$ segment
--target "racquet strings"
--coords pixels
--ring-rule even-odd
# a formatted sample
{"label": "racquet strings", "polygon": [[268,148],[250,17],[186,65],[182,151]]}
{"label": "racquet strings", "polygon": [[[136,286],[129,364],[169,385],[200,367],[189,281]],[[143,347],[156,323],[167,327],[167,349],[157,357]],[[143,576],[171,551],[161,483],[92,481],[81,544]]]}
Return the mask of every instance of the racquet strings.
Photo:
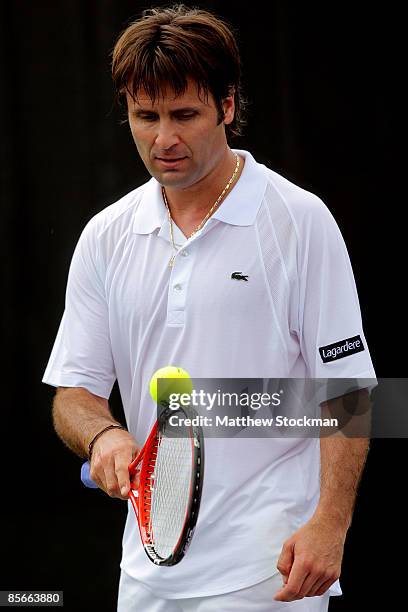
{"label": "racquet strings", "polygon": [[192,492],[193,446],[188,428],[179,427],[171,428],[167,422],[158,434],[157,458],[151,480],[151,503],[149,529],[151,540],[157,554],[164,558],[168,558],[177,548],[184,526]]}

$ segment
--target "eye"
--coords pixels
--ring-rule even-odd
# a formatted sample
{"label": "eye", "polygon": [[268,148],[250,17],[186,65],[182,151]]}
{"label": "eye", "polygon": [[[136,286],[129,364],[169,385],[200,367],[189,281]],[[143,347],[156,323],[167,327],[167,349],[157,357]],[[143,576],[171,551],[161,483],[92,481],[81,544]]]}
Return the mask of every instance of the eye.
{"label": "eye", "polygon": [[185,112],[177,114],[177,119],[184,120],[188,120],[193,118],[197,115],[196,114],[195,112]]}
{"label": "eye", "polygon": [[153,114],[148,113],[146,114],[140,115],[140,118],[144,121],[151,122],[156,120],[157,118],[157,116]]}
{"label": "eye", "polygon": [[137,110],[134,114],[135,119],[142,121],[148,122],[152,122],[156,120],[158,116],[153,113],[143,112],[137,112]]}

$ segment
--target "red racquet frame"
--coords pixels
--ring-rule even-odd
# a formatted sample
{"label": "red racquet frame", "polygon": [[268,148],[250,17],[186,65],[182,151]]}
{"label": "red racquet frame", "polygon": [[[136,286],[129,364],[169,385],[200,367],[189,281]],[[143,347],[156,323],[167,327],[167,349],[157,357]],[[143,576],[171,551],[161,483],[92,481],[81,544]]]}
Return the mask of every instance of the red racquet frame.
{"label": "red racquet frame", "polygon": [[[192,419],[197,414],[190,408],[181,407],[175,411],[169,408],[163,411],[154,425],[143,447],[129,466],[129,470],[131,481],[131,489],[129,497],[137,518],[141,539],[146,553],[152,562],[158,565],[174,565],[180,561],[185,554],[193,536],[200,505],[203,481],[204,467],[204,440],[201,427],[195,426],[189,426],[189,438],[191,443],[192,457],[189,502],[180,536],[172,554],[165,559],[156,552],[153,535],[150,531],[151,487],[151,477],[154,472],[155,462],[158,454],[159,436],[170,416],[181,412],[183,417]],[[139,483],[135,483],[135,475],[139,474]]]}

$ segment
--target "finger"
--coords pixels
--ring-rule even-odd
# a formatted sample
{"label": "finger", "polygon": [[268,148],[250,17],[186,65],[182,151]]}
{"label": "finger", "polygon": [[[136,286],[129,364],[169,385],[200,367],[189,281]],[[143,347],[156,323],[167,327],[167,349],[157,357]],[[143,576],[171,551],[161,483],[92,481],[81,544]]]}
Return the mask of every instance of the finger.
{"label": "finger", "polygon": [[93,481],[99,488],[105,491],[106,490],[106,486],[105,471],[103,467],[102,462],[96,457],[92,457],[90,465],[90,476]]}
{"label": "finger", "polygon": [[298,594],[298,599],[301,599],[307,596],[314,591],[314,586],[321,580],[321,576],[314,573],[310,573],[305,580]]}
{"label": "finger", "polygon": [[120,489],[116,471],[114,459],[112,457],[108,464],[104,465],[105,483],[105,490],[110,497],[121,497]]}
{"label": "finger", "polygon": [[317,595],[317,593],[322,586],[327,582],[327,578],[324,576],[320,576],[305,595],[305,597],[312,597]]}
{"label": "finger", "polygon": [[130,488],[130,479],[128,467],[128,461],[123,461],[123,458],[115,458],[115,471],[118,484],[118,490],[120,491],[120,495],[123,499],[127,499],[129,494]]}
{"label": "finger", "polygon": [[293,601],[298,598],[298,596],[309,573],[309,572],[305,570],[301,562],[295,560],[295,561],[290,572],[288,580],[284,587],[279,591],[275,594],[274,599],[278,601]]}
{"label": "finger", "polygon": [[316,595],[317,596],[323,595],[335,581],[334,581],[331,579],[327,580],[316,590],[315,596]]}
{"label": "finger", "polygon": [[278,558],[277,568],[283,577],[285,583],[287,582],[289,575],[291,571],[294,559],[294,549],[293,545],[289,543],[285,543],[283,546],[279,559]]}

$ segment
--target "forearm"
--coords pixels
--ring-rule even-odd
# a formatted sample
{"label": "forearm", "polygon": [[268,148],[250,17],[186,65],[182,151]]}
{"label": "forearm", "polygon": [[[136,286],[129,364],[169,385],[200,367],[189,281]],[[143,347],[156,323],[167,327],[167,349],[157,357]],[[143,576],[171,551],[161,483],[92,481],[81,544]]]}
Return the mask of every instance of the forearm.
{"label": "forearm", "polygon": [[320,440],[321,458],[321,486],[320,499],[314,517],[333,521],[334,524],[347,531],[351,523],[358,488],[369,448],[369,438],[351,438],[327,437]]}
{"label": "forearm", "polygon": [[[340,576],[345,541],[352,517],[358,487],[366,459],[369,445],[369,438],[356,438],[338,437],[333,436],[320,438],[321,460],[321,486],[320,499],[313,516],[284,543],[277,567],[286,578],[286,585],[274,598],[279,601],[290,601],[308,596],[318,596],[323,594]],[[341,402],[340,398],[335,403]]]}
{"label": "forearm", "polygon": [[97,433],[107,426],[113,424],[118,424],[111,414],[107,400],[92,394],[84,388],[59,388],[54,398],[53,407],[53,420],[55,429],[58,435],[63,441],[73,452],[82,457],[87,457],[89,443]]}
{"label": "forearm", "polygon": [[289,538],[285,541],[276,567],[285,578],[285,585],[275,596],[276,601],[291,601],[305,597],[320,596],[340,577],[344,546],[351,520],[357,489],[367,454],[368,440],[361,438],[328,437],[320,439],[321,451],[321,491],[320,500],[314,515]]}

